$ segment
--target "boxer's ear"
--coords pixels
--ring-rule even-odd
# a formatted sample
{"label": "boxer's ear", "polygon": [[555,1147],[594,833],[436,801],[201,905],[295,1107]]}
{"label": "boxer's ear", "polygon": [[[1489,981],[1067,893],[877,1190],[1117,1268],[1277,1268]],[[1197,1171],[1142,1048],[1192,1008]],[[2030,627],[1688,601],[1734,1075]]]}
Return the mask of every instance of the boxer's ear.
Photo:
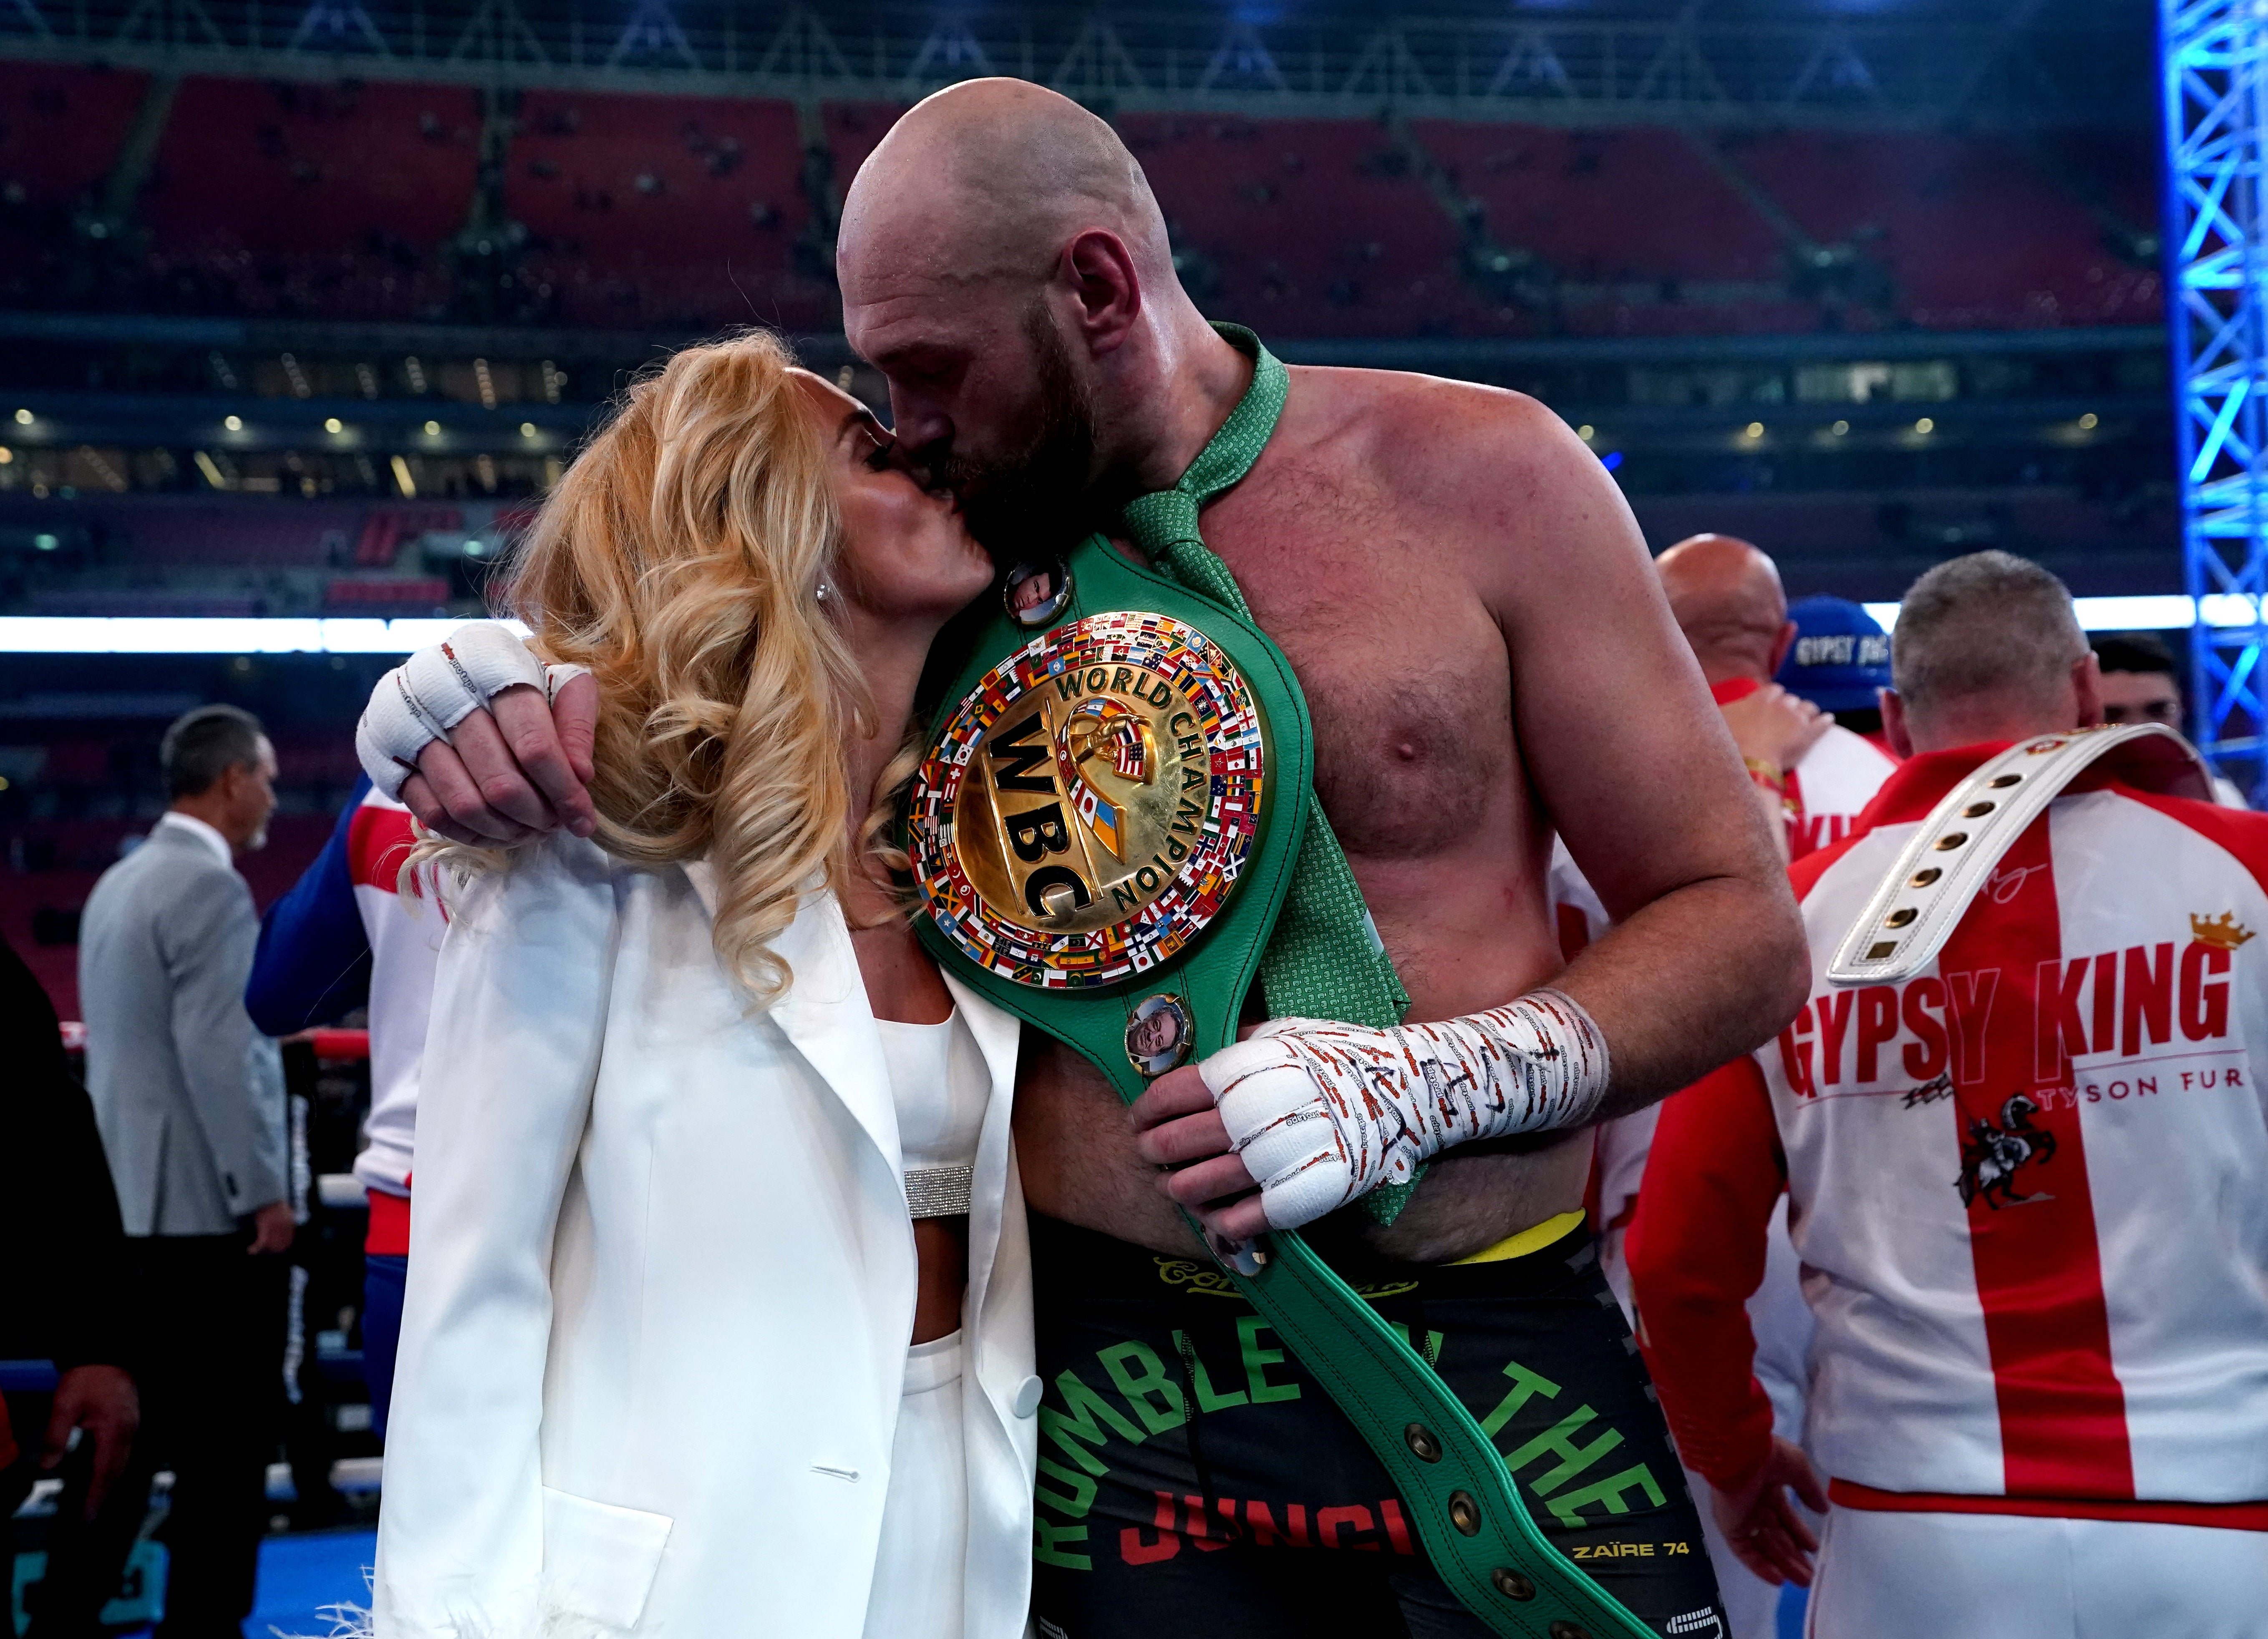
{"label": "boxer's ear", "polygon": [[1091,357],[1099,358],[1114,351],[1124,342],[1140,316],[1143,296],[1140,279],[1130,249],[1119,236],[1102,228],[1089,228],[1074,236],[1064,252],[1063,273],[1070,280],[1076,300],[1075,326]]}

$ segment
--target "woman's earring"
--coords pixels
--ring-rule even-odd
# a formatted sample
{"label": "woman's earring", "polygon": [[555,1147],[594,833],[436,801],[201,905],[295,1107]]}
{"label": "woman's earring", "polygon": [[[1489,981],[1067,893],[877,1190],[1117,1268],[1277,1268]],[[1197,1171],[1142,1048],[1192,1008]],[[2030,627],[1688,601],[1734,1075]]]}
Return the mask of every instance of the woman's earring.
{"label": "woman's earring", "polygon": [[815,601],[822,604],[828,602],[834,594],[834,588],[828,580],[822,579],[817,584],[814,594]]}

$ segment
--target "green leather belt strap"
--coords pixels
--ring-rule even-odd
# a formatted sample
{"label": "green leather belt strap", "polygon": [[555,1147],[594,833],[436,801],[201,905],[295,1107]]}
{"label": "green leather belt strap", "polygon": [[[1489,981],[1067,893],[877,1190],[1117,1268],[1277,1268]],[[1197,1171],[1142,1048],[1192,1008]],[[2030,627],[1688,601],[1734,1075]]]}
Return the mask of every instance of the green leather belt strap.
{"label": "green leather belt strap", "polygon": [[[909,838],[932,909],[917,927],[939,962],[995,1002],[1081,1052],[1130,1103],[1149,1084],[1130,1045],[1144,1007],[1169,997],[1188,1016],[1187,1055],[1201,1058],[1232,1043],[1248,987],[1260,978],[1272,1009],[1385,1024],[1398,1022],[1407,1000],[1368,927],[1359,890],[1312,797],[1313,735],[1303,694],[1284,654],[1251,621],[1232,578],[1197,535],[1196,506],[1249,469],[1283,403],[1284,371],[1247,332],[1228,332],[1260,365],[1245,402],[1176,490],[1134,503],[1174,579],[1128,560],[1100,535],[1080,543],[1059,566],[1065,582],[1044,639],[1008,615],[983,628],[949,693],[917,793]],[[1014,794],[1016,825],[991,857],[1054,862],[1079,859],[1057,806],[1072,799],[1035,752],[1028,712],[1075,712],[1079,667],[1041,671],[1032,684],[1003,685],[1003,668],[1046,667],[1057,636],[1127,619],[1125,610],[1185,623],[1235,667],[1253,694],[1266,744],[1256,841],[1195,939],[1121,977],[1047,980],[970,933],[966,903],[939,897],[959,849],[976,846],[984,822],[959,804],[985,801],[980,780]],[[1518,1639],[1642,1639],[1653,1633],[1566,1558],[1534,1524],[1491,1439],[1432,1370],[1295,1233],[1264,1237],[1256,1274],[1229,1273],[1236,1286],[1321,1383],[1388,1472],[1438,1575],[1493,1632]],[[995,737],[972,742],[968,725],[979,720],[1000,726]]]}

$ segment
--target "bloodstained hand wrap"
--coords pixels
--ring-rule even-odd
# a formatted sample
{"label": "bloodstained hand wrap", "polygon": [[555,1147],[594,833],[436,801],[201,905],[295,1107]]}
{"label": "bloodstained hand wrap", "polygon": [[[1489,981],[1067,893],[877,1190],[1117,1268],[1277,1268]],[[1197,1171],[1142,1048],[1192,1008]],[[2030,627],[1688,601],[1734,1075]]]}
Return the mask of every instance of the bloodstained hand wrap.
{"label": "bloodstained hand wrap", "polygon": [[1233,1148],[1261,1186],[1263,1205],[1272,1229],[1297,1229],[1387,1183],[1409,1182],[1420,1164],[1454,1145],[1521,1133],[1582,1126],[1593,1120],[1610,1080],[1608,1047],[1595,1023],[1580,1004],[1558,991],[1541,988],[1498,1008],[1440,1023],[1374,1029],[1302,1018],[1273,1020],[1253,1037],[1201,1060],[1198,1068],[1226,1124]]}

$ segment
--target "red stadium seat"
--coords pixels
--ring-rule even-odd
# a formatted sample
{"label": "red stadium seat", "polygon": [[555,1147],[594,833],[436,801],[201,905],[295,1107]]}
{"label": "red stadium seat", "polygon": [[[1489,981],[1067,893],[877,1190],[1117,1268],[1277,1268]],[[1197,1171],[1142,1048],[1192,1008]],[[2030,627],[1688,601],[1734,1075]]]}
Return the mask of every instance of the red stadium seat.
{"label": "red stadium seat", "polygon": [[480,116],[476,93],[461,87],[364,84],[319,85],[193,78],[181,84],[139,210],[160,264],[224,292],[247,311],[312,311],[339,316],[417,317],[447,292],[433,255],[466,222],[476,167]]}
{"label": "red stadium seat", "polygon": [[1469,316],[1476,300],[1456,269],[1461,233],[1383,128],[1368,122],[1129,113],[1119,117],[1116,127],[1143,166],[1173,230],[1176,251],[1200,255],[1214,271],[1213,289],[1197,280],[1199,303],[1210,314],[1248,323],[1270,336],[1312,336],[1402,335],[1445,332]]}
{"label": "red stadium seat", "polygon": [[1735,159],[1815,240],[1852,243],[1882,262],[1895,281],[1895,308],[1904,320],[1926,329],[1975,329],[2149,322],[2158,315],[2161,282],[2156,271],[2124,262],[2106,245],[2102,226],[2010,137],[1879,132],[1858,136],[1784,133],[1759,137],[1737,147]]}
{"label": "red stadium seat", "polygon": [[535,239],[528,267],[554,286],[561,318],[609,328],[699,328],[757,321],[804,329],[827,321],[832,302],[823,282],[796,271],[792,249],[811,213],[798,184],[801,154],[794,109],[782,101],[545,92],[525,97],[505,192],[507,209]]}
{"label": "red stadium seat", "polygon": [[139,71],[0,62],[0,188],[11,189],[10,204],[70,206],[101,187],[115,164],[148,83]]}

